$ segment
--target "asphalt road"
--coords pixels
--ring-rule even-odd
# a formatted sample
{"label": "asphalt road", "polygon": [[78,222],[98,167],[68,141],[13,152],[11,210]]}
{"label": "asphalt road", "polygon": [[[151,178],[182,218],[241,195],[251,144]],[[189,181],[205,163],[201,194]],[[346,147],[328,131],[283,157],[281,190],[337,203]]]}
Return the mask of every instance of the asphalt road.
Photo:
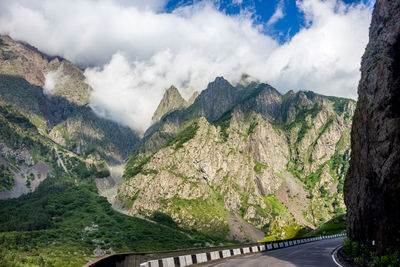
{"label": "asphalt road", "polygon": [[201,266],[230,267],[238,266],[243,267],[247,266],[256,267],[264,267],[268,266],[273,267],[292,267],[296,266],[305,267],[338,267],[332,259],[331,255],[335,248],[344,243],[343,242],[344,238],[331,239],[323,240],[281,249],[234,258],[219,261],[212,264],[206,264]]}

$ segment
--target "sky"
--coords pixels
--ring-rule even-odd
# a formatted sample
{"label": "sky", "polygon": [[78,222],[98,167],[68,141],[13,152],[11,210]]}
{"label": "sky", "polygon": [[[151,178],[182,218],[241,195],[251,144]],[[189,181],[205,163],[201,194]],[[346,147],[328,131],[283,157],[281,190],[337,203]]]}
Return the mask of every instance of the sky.
{"label": "sky", "polygon": [[[0,0],[0,33],[9,34],[12,38],[27,42],[48,54],[61,56],[83,68],[87,81],[93,89],[90,106],[100,115],[128,126],[141,135],[151,123],[151,118],[165,91],[171,84],[175,85],[187,100],[195,91],[201,91],[218,76],[223,76],[233,84],[245,73],[259,81],[269,83],[283,93],[289,90],[311,90],[321,94],[345,97],[356,99],[361,58],[368,40],[368,32],[374,0],[368,0],[169,0]],[[45,75],[49,80],[47,84],[54,84],[59,72]]]}

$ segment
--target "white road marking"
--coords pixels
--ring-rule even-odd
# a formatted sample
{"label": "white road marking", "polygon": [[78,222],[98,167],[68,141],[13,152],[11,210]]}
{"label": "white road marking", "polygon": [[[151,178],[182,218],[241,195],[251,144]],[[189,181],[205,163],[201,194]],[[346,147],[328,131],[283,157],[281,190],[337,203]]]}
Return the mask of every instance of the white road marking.
{"label": "white road marking", "polygon": [[342,246],[338,246],[340,247],[337,247],[334,251],[331,256],[335,264],[340,267],[344,267],[335,259],[335,256],[339,248],[343,247]]}

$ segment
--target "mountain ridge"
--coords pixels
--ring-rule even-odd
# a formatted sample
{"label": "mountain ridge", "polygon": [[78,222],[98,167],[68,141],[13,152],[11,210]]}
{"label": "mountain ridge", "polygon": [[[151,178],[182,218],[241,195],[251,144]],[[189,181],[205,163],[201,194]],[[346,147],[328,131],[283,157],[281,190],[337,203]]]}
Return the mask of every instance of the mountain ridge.
{"label": "mountain ridge", "polygon": [[112,162],[122,162],[138,142],[139,138],[133,131],[114,122],[98,117],[88,105],[90,101],[90,94],[93,89],[85,82],[83,71],[68,61],[59,57],[50,57],[29,46],[13,41],[9,36],[0,36],[1,41],[0,76],[0,95],[6,102],[19,108],[24,114],[38,129],[41,134],[49,137],[57,143],[80,155],[84,155],[93,152],[93,145],[97,145],[99,149],[95,151],[94,157]]}
{"label": "mountain ridge", "polygon": [[[14,233],[0,232],[0,240],[6,250],[0,250],[0,260],[12,258],[15,253],[28,262],[39,261],[38,250],[46,261],[53,263],[61,259],[53,251],[69,251],[68,261],[82,263],[94,255],[126,249],[143,250],[156,244],[156,249],[164,249],[170,244],[175,248],[229,242],[257,241],[267,235],[267,240],[295,237],[302,229],[317,227],[330,218],[344,212],[343,195],[343,176],[347,169],[350,150],[350,126],[355,104],[353,100],[319,95],[309,91],[289,92],[283,95],[272,86],[249,79],[233,85],[222,77],[217,77],[199,94],[184,102],[177,89],[171,89],[174,93],[171,99],[185,105],[181,108],[169,103],[160,109],[160,119],[151,126],[141,140],[128,128],[98,117],[89,106],[91,88],[84,82],[81,70],[60,57],[49,57],[30,47],[0,35],[0,160],[0,187],[9,193],[11,172],[15,183],[24,186],[24,196],[14,199],[0,200],[0,205],[8,214],[0,220],[0,229]],[[115,182],[105,163],[121,163],[129,155],[121,184]],[[131,215],[169,225],[168,231],[154,230],[160,226],[115,212],[105,198],[99,197],[99,192],[107,196],[108,200]],[[23,242],[40,249],[27,252],[15,245],[14,236],[19,237],[29,235]],[[30,239],[36,232],[40,230],[47,240]],[[33,213],[25,220],[21,219],[28,211]],[[106,195],[107,185],[115,186]],[[48,247],[50,241],[57,245]],[[5,194],[0,197],[11,197]]]}
{"label": "mountain ridge", "polygon": [[175,110],[184,108],[188,106],[189,104],[181,95],[178,90],[175,86],[171,85],[171,87],[166,90],[163,97],[153,115],[152,120],[152,124],[153,124],[160,120],[162,117]]}
{"label": "mountain ridge", "polygon": [[[233,86],[221,77],[217,77],[197,98],[191,106],[169,113],[147,131],[142,143],[131,156],[125,169],[124,178],[117,197],[131,214],[150,216],[155,210],[167,213],[182,226],[199,229],[213,235],[212,225],[219,228],[213,234],[240,240],[251,238],[254,242],[259,237],[243,235],[238,229],[250,224],[254,230],[279,235],[276,230],[286,225],[298,230],[304,226],[317,226],[320,219],[330,218],[330,213],[344,211],[342,190],[343,180],[349,153],[349,135],[352,115],[355,107],[355,101],[339,98],[322,96],[309,91],[282,95],[274,88],[266,84],[249,83],[246,87],[242,85]],[[226,102],[215,109],[212,97]],[[245,186],[240,177],[249,182],[249,194],[241,190]],[[208,208],[212,218],[208,222],[203,211]],[[298,196],[298,201],[285,191],[294,190]],[[235,166],[242,166],[244,173],[240,174]],[[280,214],[281,218],[272,217],[270,212]],[[189,208],[192,204],[199,214]],[[188,182],[191,186],[189,191],[185,186]],[[225,191],[229,186],[236,189]],[[247,161],[247,168],[241,165]],[[251,198],[253,204],[247,203]]]}

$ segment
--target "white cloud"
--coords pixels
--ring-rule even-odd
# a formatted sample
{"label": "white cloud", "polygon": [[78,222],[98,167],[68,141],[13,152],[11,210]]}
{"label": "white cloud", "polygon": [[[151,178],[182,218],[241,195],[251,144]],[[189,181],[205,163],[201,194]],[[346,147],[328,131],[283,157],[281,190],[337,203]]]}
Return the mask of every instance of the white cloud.
{"label": "white cloud", "polygon": [[236,5],[241,5],[243,2],[243,0],[232,0],[232,3]]}
{"label": "white cloud", "polygon": [[276,22],[284,17],[284,2],[285,1],[281,0],[278,4],[275,11],[268,21],[267,24],[269,26],[271,26],[276,23]]}
{"label": "white cloud", "polygon": [[360,59],[368,39],[368,30],[371,14],[371,8],[361,4],[349,6],[335,0],[303,0],[296,3],[303,12],[307,21],[307,27],[302,29],[289,41],[281,45],[271,37],[264,34],[260,25],[255,25],[252,14],[245,12],[237,16],[229,16],[218,11],[211,2],[207,1],[179,8],[170,14],[162,13],[162,8],[166,2],[162,0],[154,0],[143,6],[143,1],[113,0],[12,0],[3,0],[0,4],[0,31],[9,33],[12,37],[29,42],[43,51],[53,55],[58,54],[82,66],[92,66],[84,71],[89,83],[94,89],[91,106],[101,115],[113,119],[142,132],[149,126],[153,112],[157,106],[166,88],[173,84],[178,87],[187,99],[195,90],[200,91],[217,76],[221,75],[232,81],[238,80],[244,72],[261,81],[268,82],[283,92],[290,89],[298,90],[305,89],[331,95],[355,97],[359,74]]}
{"label": "white cloud", "polygon": [[294,89],[299,90],[303,89],[312,90],[322,94],[356,98],[357,87],[360,76],[359,69],[362,55],[368,40],[368,30],[371,17],[371,8],[362,4],[349,6],[333,0],[324,1],[316,0],[306,0],[297,2],[299,8],[304,11],[308,26],[295,35],[292,39],[275,50],[268,59],[268,65],[275,66],[263,78],[282,90]]}
{"label": "white cloud", "polygon": [[61,64],[57,70],[48,72],[44,74],[45,80],[45,85],[43,86],[44,92],[47,96],[51,97],[53,94],[55,89],[58,84],[64,84],[68,77],[64,75],[63,71],[63,67]]}
{"label": "white cloud", "polygon": [[146,88],[145,83],[150,84],[151,87],[152,78],[157,78],[152,75],[146,75],[143,71],[144,79],[137,79],[137,75],[135,67],[130,63],[122,53],[117,53],[112,58],[110,62],[101,69],[97,68],[90,69],[86,69],[85,74],[88,78],[88,83],[92,85],[95,90],[92,96],[91,107],[100,115],[130,126],[140,133],[143,133],[149,125],[148,122],[150,120],[155,108],[155,103],[154,99],[160,99],[162,90],[156,90],[153,88]]}

